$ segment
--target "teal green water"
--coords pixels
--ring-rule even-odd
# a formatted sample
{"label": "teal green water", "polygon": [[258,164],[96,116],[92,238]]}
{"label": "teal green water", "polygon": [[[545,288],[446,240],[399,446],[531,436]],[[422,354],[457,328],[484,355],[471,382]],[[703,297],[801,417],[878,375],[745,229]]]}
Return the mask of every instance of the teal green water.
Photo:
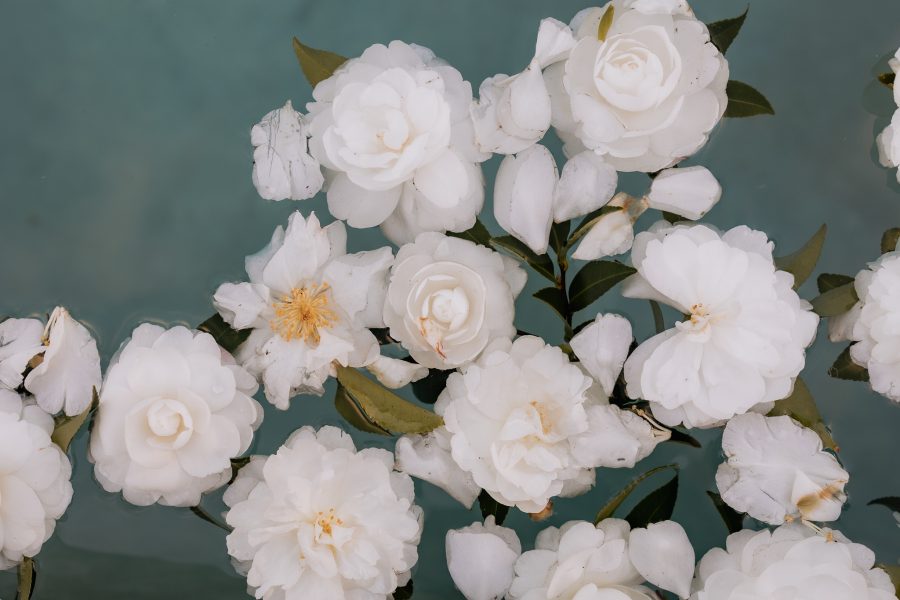
{"label": "teal green water", "polygon": [[[249,126],[290,97],[300,107],[311,96],[290,49],[291,35],[351,57],[371,43],[399,38],[430,46],[476,84],[489,74],[519,70],[530,57],[538,20],[547,15],[567,21],[587,0],[392,0],[387,2],[287,0],[248,2],[217,0],[4,0],[0,5],[0,127],[4,146],[0,169],[0,314],[20,315],[49,310],[59,302],[93,327],[106,360],[139,321],[197,324],[211,313],[210,295],[220,281],[242,279],[243,256],[258,250],[295,207],[325,214],[323,201],[272,204],[258,199],[250,180]],[[873,79],[900,43],[900,5],[894,0],[843,2],[836,0],[753,0],[747,24],[728,54],[733,76],[766,92],[778,115],[723,123],[694,162],[708,166],[721,180],[726,193],[708,220],[723,227],[744,223],[767,231],[785,253],[795,248],[825,221],[830,232],[819,270],[852,274],[877,255],[881,231],[900,224],[900,190],[893,173],[877,165],[873,140],[894,109],[890,93]],[[180,508],[134,508],[97,486],[85,457],[86,435],[74,444],[74,501],[39,558],[38,600],[245,599],[244,581],[233,572],[225,552],[224,533]],[[804,375],[841,447],[840,457],[851,474],[849,504],[837,526],[853,539],[874,548],[884,563],[900,558],[900,531],[885,508],[865,506],[872,497],[900,494],[897,464],[900,409],[861,384],[829,379],[824,371],[840,350],[820,334]],[[719,432],[701,432],[702,450],[666,443],[638,468],[674,461],[682,463],[682,489],[675,512],[700,553],[723,542],[726,533],[705,494],[720,458]],[[434,487],[417,483],[418,498],[427,514],[415,584],[415,599],[459,598],[446,572],[442,539],[447,528],[465,525],[477,518]],[[268,409],[253,451],[268,454],[299,425],[341,424],[328,397],[298,397],[287,413]],[[634,473],[601,470],[596,489],[578,499],[560,501],[548,525],[591,516]],[[551,340],[559,339],[559,326],[552,315],[526,291],[518,303],[519,323]],[[632,318],[641,339],[651,333],[648,306],[609,295],[584,315],[612,308]],[[695,0],[693,7],[707,21],[740,14],[746,3],[736,0]],[[508,520],[529,547],[541,526],[516,513]],[[352,251],[382,244],[376,231],[352,231]],[[14,575],[0,573],[0,598],[14,597]],[[359,443],[391,447],[391,441],[359,435]],[[641,192],[643,176],[623,178],[625,186]],[[219,511],[220,493],[205,502]],[[495,158],[485,168],[491,175],[499,162]]]}

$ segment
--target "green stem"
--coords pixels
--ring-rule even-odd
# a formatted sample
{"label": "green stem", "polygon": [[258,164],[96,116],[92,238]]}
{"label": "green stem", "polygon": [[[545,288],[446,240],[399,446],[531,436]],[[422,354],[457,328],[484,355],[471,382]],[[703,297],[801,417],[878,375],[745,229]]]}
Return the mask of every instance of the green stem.
{"label": "green stem", "polygon": [[214,517],[199,505],[190,507],[190,511],[202,519],[229,533],[232,531],[232,528]]}
{"label": "green stem", "polygon": [[649,302],[653,316],[656,332],[657,334],[662,333],[666,329],[663,315],[661,307],[657,301],[653,300],[649,300]]}

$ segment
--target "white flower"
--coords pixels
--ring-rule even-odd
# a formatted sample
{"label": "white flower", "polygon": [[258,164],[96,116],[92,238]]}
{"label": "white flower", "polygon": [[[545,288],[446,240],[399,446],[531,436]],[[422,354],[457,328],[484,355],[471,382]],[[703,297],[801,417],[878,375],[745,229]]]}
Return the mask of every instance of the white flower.
{"label": "white flower", "polygon": [[[577,42],[566,61],[551,65],[544,74],[551,95],[554,127],[566,144],[566,154],[573,155],[585,148],[601,154],[619,171],[656,171],[670,166],[701,149],[709,133],[724,113],[727,103],[725,89],[728,78],[728,63],[710,41],[706,26],[686,10],[680,10],[683,3],[670,0],[614,1],[602,7],[585,9],[577,14],[571,24]],[[614,9],[611,27],[603,40],[598,39],[599,25],[605,12]]]}
{"label": "white flower", "polygon": [[521,544],[515,530],[496,525],[493,516],[488,516],[484,523],[476,522],[469,526],[461,529],[452,529],[447,532],[445,545],[448,569],[455,585],[467,600],[500,600],[505,597],[514,576],[514,565],[521,553]]}
{"label": "white flower", "polygon": [[707,168],[700,166],[668,169],[661,172],[654,178],[647,196],[648,207],[659,210],[671,212],[692,220],[700,219],[719,201],[722,191],[720,184]]}
{"label": "white flower", "polygon": [[814,521],[832,521],[839,517],[844,499],[843,489],[850,477],[833,455],[823,451],[821,439],[815,432],[800,425],[787,416],[766,417],[752,412],[732,418],[724,430],[722,445],[727,461],[719,466],[716,476],[716,482],[723,500],[734,509],[769,524],[778,525],[798,517]]}
{"label": "white flower", "polygon": [[512,259],[469,241],[436,233],[422,233],[415,241],[400,248],[391,271],[384,311],[384,322],[393,338],[399,340],[418,364],[431,368],[450,369],[469,363],[477,357],[492,339],[515,336],[514,318],[514,301],[524,286],[526,278],[524,270]]}
{"label": "white flower", "polygon": [[322,187],[324,181],[319,162],[310,156],[308,149],[308,132],[300,114],[293,109],[291,102],[287,101],[283,107],[269,112],[251,130],[251,143],[254,148],[254,164],[252,174],[253,183],[262,198],[270,200],[302,200],[312,198]]}
{"label": "white flower", "polygon": [[819,600],[826,598],[837,600],[895,600],[894,589],[887,574],[874,566],[875,557],[873,552],[860,544],[852,543],[838,532],[825,531],[825,535],[817,535],[810,529],[798,523],[782,525],[773,531],[742,530],[729,536],[726,543],[726,549],[714,548],[703,557],[698,565],[692,600],[739,600],[763,598],[789,598],[793,600]]}
{"label": "white flower", "polygon": [[290,216],[287,230],[277,227],[268,246],[245,261],[250,282],[222,284],[215,293],[214,304],[224,320],[236,329],[253,328],[250,337],[237,349],[236,358],[251,373],[262,378],[267,399],[278,408],[286,409],[292,396],[301,393],[322,394],[325,380],[334,372],[334,360],[344,366],[359,367],[371,364],[379,355],[378,341],[366,327],[383,327],[381,314],[386,284],[386,274],[392,259],[390,248],[346,254],[346,230],[340,221],[322,228],[313,212],[306,220],[298,211]]}
{"label": "white flower", "polygon": [[499,225],[509,233],[527,245],[537,254],[542,254],[547,251],[551,226],[553,222],[553,200],[558,178],[556,164],[550,152],[543,145],[534,145],[516,155],[509,155],[502,161],[496,175],[494,193],[494,215]]}
{"label": "white flower", "polygon": [[227,548],[257,598],[266,600],[323,599],[387,600],[398,586],[404,586],[417,559],[417,547],[421,533],[421,509],[413,503],[413,482],[407,475],[393,471],[393,456],[385,450],[369,448],[357,452],[349,435],[329,425],[317,431],[307,426],[295,432],[274,456],[256,457],[242,470],[223,496],[230,509],[225,518],[234,529],[227,537]]}
{"label": "white flower", "polygon": [[624,369],[629,397],[649,400],[655,417],[668,426],[683,423],[688,427],[707,427],[790,395],[794,380],[805,364],[805,349],[814,339],[818,318],[792,288],[793,276],[775,268],[771,244],[763,233],[741,226],[722,233],[706,225],[671,225],[661,222],[637,236],[631,256],[637,273],[624,282],[622,293],[627,297],[652,299],[668,304],[687,316],[686,320],[642,343],[627,360]]}
{"label": "white flower", "polygon": [[693,573],[694,552],[681,526],[670,521],[653,524],[646,529],[631,529],[626,520],[606,519],[595,525],[582,521],[570,521],[560,528],[550,527],[538,534],[534,550],[522,554],[515,566],[515,577],[508,596],[512,600],[654,600],[658,596],[644,582],[686,596]]}
{"label": "white flower", "polygon": [[8,390],[0,390],[0,570],[9,569],[26,557],[33,557],[39,553],[43,544],[52,534],[57,520],[63,515],[72,498],[71,465],[67,456],[50,439],[55,423],[50,416],[33,404],[25,404],[19,395]]}
{"label": "white flower", "polygon": [[30,361],[43,350],[42,337],[45,325],[37,319],[21,319],[9,318],[0,323],[0,387],[12,390],[17,389],[23,382],[23,374]]}
{"label": "white flower", "polygon": [[850,356],[855,363],[868,369],[870,384],[874,390],[896,402],[900,402],[900,335],[894,324],[900,317],[900,249],[882,255],[879,259],[857,274],[854,285],[859,300],[849,312],[830,321],[829,326],[832,341],[847,339],[854,342],[850,349]]}
{"label": "white flower", "polygon": [[[900,109],[895,111],[890,124],[877,136],[876,143],[879,153],[879,160],[883,166],[894,168],[900,166],[900,131]],[[895,76],[900,72],[900,48],[889,62],[892,70]],[[900,106],[900,86],[894,84],[893,89],[894,103]],[[897,177],[900,182],[900,170],[898,170]]]}
{"label": "white flower", "polygon": [[487,158],[476,150],[469,106],[472,100],[471,87],[454,68],[441,61],[427,48],[395,41],[386,46],[378,44],[368,48],[360,57],[347,61],[331,77],[319,83],[313,91],[315,102],[308,104],[312,154],[328,171],[327,196],[330,213],[354,227],[365,228],[385,223],[385,233],[399,244],[411,240],[421,231],[463,231],[471,227],[483,204],[483,180],[478,162]]}
{"label": "white flower", "polygon": [[450,447],[450,435],[445,427],[440,427],[424,435],[406,435],[397,440],[395,448],[397,469],[405,472],[414,477],[421,479],[441,488],[467,508],[471,508],[482,488],[477,485],[469,472],[463,470],[452,458]]}
{"label": "white flower", "polygon": [[259,387],[252,376],[234,362],[233,358],[218,346],[211,335],[178,326],[168,329],[146,323],[139,326],[113,359],[107,371],[91,436],[89,458],[95,465],[95,476],[107,492],[121,492],[126,501],[142,506],[157,503],[175,506],[193,506],[199,503],[201,495],[225,484],[231,476],[231,460],[249,449],[254,431],[262,420],[262,407],[251,397]]}
{"label": "white flower", "polygon": [[39,406],[48,413],[54,414],[62,410],[69,416],[80,414],[90,407],[94,389],[99,390],[102,380],[99,354],[96,342],[91,333],[62,307],[57,307],[51,315],[43,334],[44,344],[41,360],[26,377],[24,383],[25,388],[34,395]]}

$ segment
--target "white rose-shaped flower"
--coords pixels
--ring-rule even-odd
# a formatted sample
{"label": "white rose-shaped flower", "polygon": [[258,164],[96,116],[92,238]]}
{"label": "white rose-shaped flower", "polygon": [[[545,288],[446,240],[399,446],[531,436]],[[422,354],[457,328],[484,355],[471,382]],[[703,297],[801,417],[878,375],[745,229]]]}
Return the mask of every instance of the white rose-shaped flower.
{"label": "white rose-shaped flower", "polygon": [[9,569],[26,557],[33,557],[39,553],[43,543],[52,535],[57,520],[63,515],[71,500],[73,491],[70,481],[72,468],[68,458],[51,440],[54,423],[53,418],[33,404],[25,404],[17,393],[7,390],[0,390],[0,570]]}
{"label": "white rose-shaped flower", "polygon": [[689,427],[709,427],[761,405],[789,396],[793,382],[805,364],[805,349],[814,339],[818,318],[792,288],[793,276],[775,268],[771,245],[764,233],[741,226],[722,233],[706,225],[671,225],[661,222],[636,237],[631,259],[638,272],[623,283],[622,293],[627,297],[653,299],[671,306],[687,316],[684,321],[642,343],[626,361],[624,369],[629,397],[648,399],[655,416],[667,426],[682,423]]}
{"label": "white rose-shaped flower", "polygon": [[323,228],[313,212],[306,220],[298,211],[290,216],[287,230],[277,227],[269,245],[257,254],[247,257],[245,266],[250,282],[221,284],[214,296],[214,304],[225,321],[237,330],[252,328],[252,332],[236,353],[237,360],[249,371],[263,380],[267,399],[278,408],[287,409],[291,397],[300,393],[322,394],[326,378],[334,373],[334,360],[344,366],[361,367],[373,363],[379,355],[379,344],[367,327],[383,327],[381,314],[386,284],[386,274],[393,258],[389,247],[351,254],[346,254],[346,231],[342,222],[335,222]]}
{"label": "white rose-shaped flower", "polygon": [[302,200],[314,197],[322,187],[324,180],[319,163],[308,152],[308,131],[299,112],[294,110],[289,100],[283,107],[269,112],[251,130],[251,142],[254,148],[254,164],[252,174],[253,183],[262,198],[270,200]]}
{"label": "white rose-shaped flower", "polygon": [[357,452],[349,435],[336,428],[327,426],[317,431],[307,426],[295,432],[274,456],[256,457],[242,469],[223,497],[230,509],[225,518],[234,529],[227,537],[227,548],[257,598],[266,600],[351,598],[361,600],[386,600],[397,587],[405,585],[418,556],[422,511],[414,503],[413,481],[406,475],[393,470],[393,455],[385,450],[369,448]]}
{"label": "white rose-shaped flower", "polygon": [[767,417],[752,412],[732,418],[724,430],[722,445],[727,461],[719,466],[716,476],[716,483],[723,500],[734,509],[773,525],[779,525],[796,517],[814,521],[831,521],[839,518],[844,500],[843,490],[850,477],[832,454],[823,451],[821,439],[815,432],[800,425],[787,416]]}
{"label": "white rose-shaped flower", "polygon": [[393,338],[399,340],[417,363],[429,368],[452,369],[468,363],[475,359],[494,338],[515,336],[513,321],[515,297],[521,292],[527,276],[514,260],[470,241],[434,233],[422,233],[415,241],[400,248],[391,271],[384,311],[384,322]]}
{"label": "white rose-shaped flower", "polygon": [[850,348],[850,356],[855,363],[868,369],[870,384],[874,390],[896,402],[900,402],[900,331],[893,325],[900,317],[900,249],[885,254],[856,275],[854,286],[859,300],[849,312],[837,318],[831,319],[829,325],[832,341],[847,340],[854,342]]}
{"label": "white rose-shaped flower", "polygon": [[496,525],[493,516],[488,516],[483,524],[480,521],[461,529],[452,529],[447,532],[445,545],[448,569],[455,585],[467,600],[500,600],[505,597],[514,576],[514,565],[521,553],[521,543],[514,530]]}
{"label": "white rose-shaped flower", "polygon": [[95,389],[99,390],[101,383],[100,359],[95,339],[86,327],[71,317],[65,308],[57,307],[51,315],[43,334],[45,345],[39,362],[24,379],[24,387],[33,394],[39,406],[48,413],[54,414],[62,410],[69,416],[80,414],[89,408]]}
{"label": "white rose-shaped flower", "polygon": [[175,506],[193,506],[199,503],[201,495],[225,484],[231,476],[231,459],[239,456],[249,448],[253,434],[262,419],[262,407],[251,397],[259,386],[251,375],[235,363],[233,358],[218,346],[211,335],[177,326],[167,330],[153,324],[141,324],[111,361],[104,381],[90,442],[89,458],[95,465],[95,476],[107,492],[121,492],[126,501],[142,506],[157,503]]}
{"label": "white rose-shaped flower", "polygon": [[509,591],[509,599],[516,600],[654,600],[659,596],[644,584],[648,582],[658,587],[676,592],[684,597],[687,593],[694,570],[694,552],[681,526],[671,521],[653,524],[646,529],[631,529],[626,520],[606,519],[595,526],[585,521],[570,521],[560,528],[550,527],[538,534],[534,550],[522,554],[515,566],[515,578]]}
{"label": "white rose-shaped flower", "polygon": [[471,87],[454,68],[441,61],[427,48],[395,41],[386,46],[378,44],[368,48],[360,57],[347,61],[331,77],[319,83],[313,91],[315,102],[308,104],[312,155],[329,171],[327,194],[330,213],[354,227],[365,228],[385,224],[385,233],[399,244],[411,240],[421,231],[463,231],[471,227],[483,203],[483,180],[478,162],[487,157],[476,150],[469,108],[472,98]]}
{"label": "white rose-shaped flower", "polygon": [[[893,168],[900,166],[900,121],[900,108],[894,112],[891,122],[876,138],[876,143],[879,153],[879,160],[883,166]],[[900,48],[889,62],[891,68],[895,76],[900,72]],[[900,107],[900,86],[894,84],[893,89],[894,102]],[[900,182],[900,170],[898,170],[897,177]]]}
{"label": "white rose-shaped flower", "polygon": [[[572,155],[586,148],[601,154],[619,171],[656,171],[670,166],[700,149],[727,107],[726,87],[729,65],[710,40],[706,26],[688,11],[679,9],[675,2],[614,0],[603,7],[586,9],[577,14],[571,24],[577,42],[566,61],[552,65],[544,72],[553,105],[553,125],[566,143],[566,153]],[[602,41],[598,36],[601,19],[607,10],[614,10],[611,26]]]}
{"label": "white rose-shaped flower", "polygon": [[23,374],[30,361],[43,350],[42,336],[45,326],[40,320],[28,318],[24,319],[9,318],[0,323],[0,387],[11,390],[17,389],[23,382]]}
{"label": "white rose-shaped flower", "polygon": [[703,557],[698,565],[692,600],[741,600],[763,598],[788,598],[795,600],[895,600],[894,589],[889,577],[882,569],[874,568],[875,554],[864,546],[849,541],[838,532],[824,531],[825,535],[817,535],[810,529],[798,523],[783,525],[773,531],[742,530],[729,536],[726,543],[726,549],[714,548]]}

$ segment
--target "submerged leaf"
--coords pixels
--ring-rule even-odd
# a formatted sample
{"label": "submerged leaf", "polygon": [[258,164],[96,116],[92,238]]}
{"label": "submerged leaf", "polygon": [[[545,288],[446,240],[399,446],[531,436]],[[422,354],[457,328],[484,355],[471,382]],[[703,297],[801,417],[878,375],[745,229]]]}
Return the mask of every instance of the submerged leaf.
{"label": "submerged leaf", "polygon": [[818,290],[820,294],[825,292],[854,282],[854,277],[840,274],[823,273],[818,276],[817,281]]}
{"label": "submerged leaf", "polygon": [[614,516],[615,512],[637,487],[642,482],[655,474],[663,471],[667,469],[678,469],[678,465],[674,463],[652,468],[644,473],[635,478],[630,482],[604,505],[597,514],[594,521],[595,525],[603,520]]}
{"label": "submerged leaf", "polygon": [[873,500],[867,503],[868,506],[877,505],[885,506],[889,509],[894,512],[900,512],[900,497],[881,497]]}
{"label": "submerged leaf", "polygon": [[717,47],[722,54],[725,54],[741,29],[747,16],[749,9],[749,5],[742,14],[736,17],[721,20],[707,24],[711,42]]}
{"label": "submerged leaf", "polygon": [[734,533],[743,529],[743,525],[745,514],[736,511],[724,502],[724,501],[718,493],[711,491],[707,491],[707,494],[710,498],[723,521],[729,533]]}
{"label": "submerged leaf", "polygon": [[252,329],[235,330],[225,321],[219,313],[216,313],[198,326],[197,329],[210,334],[221,347],[230,353],[234,353],[237,349],[250,335]]}
{"label": "submerged leaf", "polygon": [[508,235],[491,239],[492,244],[505,250],[518,259],[528,264],[539,274],[553,282],[557,281],[554,269],[553,262],[547,254],[538,255],[525,244],[516,238]]}
{"label": "submerged leaf", "polygon": [[671,519],[677,498],[679,477],[677,471],[675,476],[668,482],[650,493],[635,506],[624,519],[630,523],[632,529],[640,527],[646,527],[650,524]]}
{"label": "submerged leaf", "polygon": [[99,404],[99,397],[96,388],[92,388],[92,403],[80,414],[72,416],[61,415],[56,417],[54,429],[51,435],[51,440],[65,452],[67,452],[75,436],[85,423],[92,412],[96,409]]}
{"label": "submerged leaf", "polygon": [[331,77],[336,70],[347,61],[347,58],[329,51],[317,49],[304,45],[295,36],[292,41],[293,48],[304,75],[313,88],[320,82]]}
{"label": "submerged leaf", "polygon": [[454,237],[468,240],[480,245],[490,248],[491,246],[491,234],[480,220],[476,219],[475,224],[469,229],[462,232],[451,232],[449,231],[445,234],[450,237]]}
{"label": "submerged leaf", "polygon": [[826,317],[832,317],[842,315],[851,309],[859,299],[853,283],[851,282],[835,288],[830,289],[815,298],[811,301],[813,309],[819,316]]}
{"label": "submerged leaf", "polygon": [[896,250],[898,242],[900,239],[900,228],[891,228],[884,232],[883,236],[882,236],[880,249],[882,254],[894,251]]}
{"label": "submerged leaf", "polygon": [[615,261],[593,261],[588,263],[574,276],[569,289],[570,308],[574,313],[587,307],[618,283],[636,272],[634,268]]}
{"label": "submerged leaf", "polygon": [[509,512],[510,507],[498,502],[483,489],[478,496],[479,507],[484,520],[489,516],[494,516],[496,525],[502,525]]}
{"label": "submerged leaf", "polygon": [[776,268],[791,273],[794,277],[793,289],[798,289],[808,278],[812,273],[820,257],[827,233],[827,226],[823,224],[807,242],[797,251],[786,256],[775,258]]}
{"label": "submerged leaf", "polygon": [[804,381],[798,377],[795,382],[794,389],[791,395],[784,399],[777,401],[767,416],[788,415],[806,427],[816,432],[822,440],[824,447],[835,451],[839,449],[828,428],[824,422],[813,398]]}
{"label": "submerged leaf", "polygon": [[775,115],[774,109],[764,95],[748,84],[734,80],[728,80],[726,91],[728,102],[724,115],[725,117],[740,118],[766,114]]}
{"label": "submerged leaf", "polygon": [[855,363],[852,359],[850,353],[850,346],[848,345],[835,361],[829,369],[828,374],[832,377],[847,380],[869,382],[869,374],[866,368]]}
{"label": "submerged leaf", "polygon": [[450,370],[430,369],[427,376],[411,384],[414,395],[421,401],[428,404],[434,404],[445,388],[447,379],[454,371]]}

